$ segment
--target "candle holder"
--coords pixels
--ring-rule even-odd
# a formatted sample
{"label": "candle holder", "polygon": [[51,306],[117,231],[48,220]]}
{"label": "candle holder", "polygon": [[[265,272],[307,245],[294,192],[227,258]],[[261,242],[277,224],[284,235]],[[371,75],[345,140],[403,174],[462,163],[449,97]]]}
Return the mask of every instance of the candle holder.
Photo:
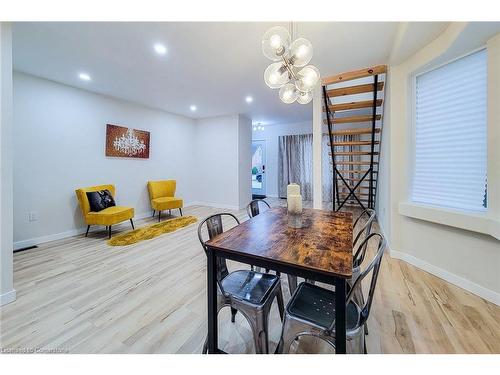
{"label": "candle holder", "polygon": [[288,212],[288,226],[292,228],[302,228],[302,213],[300,212]]}

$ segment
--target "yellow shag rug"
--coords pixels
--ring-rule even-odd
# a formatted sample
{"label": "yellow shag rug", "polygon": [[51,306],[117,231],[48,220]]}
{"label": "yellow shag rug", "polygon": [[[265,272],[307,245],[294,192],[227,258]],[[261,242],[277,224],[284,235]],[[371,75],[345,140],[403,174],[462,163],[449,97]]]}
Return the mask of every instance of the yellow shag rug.
{"label": "yellow shag rug", "polygon": [[180,228],[185,227],[198,221],[195,216],[183,216],[185,217],[175,218],[158,223],[149,225],[112,237],[107,243],[112,246],[124,246],[134,244],[141,241],[151,239],[165,233],[173,232]]}

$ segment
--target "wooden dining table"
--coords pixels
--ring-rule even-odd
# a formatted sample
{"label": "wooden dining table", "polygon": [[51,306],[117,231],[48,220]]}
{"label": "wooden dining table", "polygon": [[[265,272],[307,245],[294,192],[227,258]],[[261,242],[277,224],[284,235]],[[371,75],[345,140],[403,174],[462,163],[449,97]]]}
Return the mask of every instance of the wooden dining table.
{"label": "wooden dining table", "polygon": [[336,319],[335,324],[335,337],[336,353],[342,354],[346,352],[346,280],[352,276],[352,240],[353,222],[351,213],[311,209],[303,209],[301,228],[288,227],[288,215],[285,207],[274,207],[230,229],[207,242],[208,316],[208,353],[224,353],[218,347],[216,258],[220,257],[312,280],[334,285],[337,298],[335,302]]}

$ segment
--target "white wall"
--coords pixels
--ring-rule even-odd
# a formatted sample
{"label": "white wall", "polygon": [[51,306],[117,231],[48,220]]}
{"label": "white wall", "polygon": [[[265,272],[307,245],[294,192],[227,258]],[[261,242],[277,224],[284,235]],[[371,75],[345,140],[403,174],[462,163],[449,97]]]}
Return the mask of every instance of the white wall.
{"label": "white wall", "polygon": [[252,131],[252,140],[264,140],[266,144],[266,195],[270,197],[278,197],[278,136],[301,134],[312,134],[312,121],[307,122],[271,125],[265,126],[263,131],[260,130]]}
{"label": "white wall", "polygon": [[[46,240],[73,234],[84,226],[74,190],[79,187],[109,183],[115,184],[117,205],[133,206],[137,217],[151,212],[146,184],[148,180],[165,178],[177,180],[177,194],[188,203],[194,200],[196,194],[194,142],[196,121],[191,119],[148,108],[128,102],[107,97],[16,72],[14,78],[14,241],[17,247],[24,247]],[[112,158],[104,156],[106,123],[116,124],[151,131],[150,159]],[[39,221],[28,222],[29,211],[38,211]]]}
{"label": "white wall", "polygon": [[252,121],[244,116],[240,115],[238,118],[238,181],[239,203],[239,209],[245,208],[247,204],[251,201],[252,194],[251,183],[251,159]]}
{"label": "white wall", "polygon": [[[389,67],[390,83],[389,88],[390,108],[386,108],[386,121],[385,126],[389,129],[389,137],[384,133],[384,142],[390,142],[390,154],[382,152],[383,158],[389,158],[390,172],[388,176],[390,180],[389,185],[383,184],[386,193],[379,195],[379,207],[387,207],[391,211],[383,217],[382,224],[385,232],[390,235],[391,255],[409,262],[457,285],[500,305],[500,241],[490,236],[410,217],[402,214],[399,208],[401,203],[407,201],[409,196],[409,183],[411,175],[411,155],[409,151],[412,139],[411,126],[410,75],[436,61],[441,62],[472,50],[484,44],[486,40],[476,40],[475,36],[480,34],[468,31],[467,25],[455,23],[444,34],[402,64]],[[493,109],[490,104],[489,113],[489,142],[493,142],[491,137],[495,134],[498,140],[498,122],[498,114],[492,117],[492,111],[498,111],[497,104]],[[495,55],[495,59],[488,63],[498,69],[500,58],[500,37],[487,46],[494,52],[489,58]],[[498,159],[499,151],[488,148],[489,168],[500,165]],[[488,209],[488,214],[492,220],[499,219],[498,205],[494,205]],[[497,72],[495,76],[489,76],[489,86],[498,87],[500,76]],[[498,171],[489,172],[488,179],[489,186],[499,186],[497,181],[490,185],[491,179],[498,178]],[[488,192],[490,202],[493,196],[499,197],[499,190],[493,191]],[[500,98],[489,97],[489,103],[498,103]],[[490,90],[489,95],[499,92]],[[468,220],[476,220],[473,216]]]}
{"label": "white wall", "polygon": [[[246,125],[251,130],[248,119],[238,115],[224,116],[197,120],[197,129],[195,141],[195,153],[197,161],[198,189],[196,202],[201,204],[214,206],[222,208],[236,209],[244,207],[250,200],[251,178],[250,174],[251,170],[250,130],[244,129]],[[246,184],[244,174],[249,174]]]}
{"label": "white wall", "polygon": [[391,154],[391,150],[390,146],[391,142],[391,118],[389,114],[391,110],[390,85],[390,79],[391,77],[390,72],[386,74],[385,87],[385,97],[383,105],[383,121],[379,159],[379,174],[377,180],[377,190],[376,205],[377,219],[384,233],[382,234],[386,237],[387,241],[390,241],[390,217],[391,211],[389,206],[390,196],[391,168],[390,169]]}
{"label": "white wall", "polygon": [[11,25],[8,23],[0,23],[0,119],[1,123],[0,132],[0,166],[1,172],[0,195],[0,305],[6,304],[15,300],[16,294],[13,288],[13,216],[12,193],[13,189],[12,144],[12,130],[13,126],[12,115],[12,40]]}

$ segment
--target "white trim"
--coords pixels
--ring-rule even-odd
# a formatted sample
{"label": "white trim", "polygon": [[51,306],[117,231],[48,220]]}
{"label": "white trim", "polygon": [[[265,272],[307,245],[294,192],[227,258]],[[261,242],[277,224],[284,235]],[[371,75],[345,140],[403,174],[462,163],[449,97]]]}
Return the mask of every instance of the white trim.
{"label": "white trim", "polygon": [[189,204],[189,206],[204,206],[217,208],[235,210],[240,210],[239,206],[223,204],[211,202],[207,202],[195,201]]}
{"label": "white trim", "polygon": [[15,291],[14,289],[10,291],[0,295],[0,306],[2,306],[10,303],[15,301],[16,299],[16,289]]}
{"label": "white trim", "polygon": [[[13,250],[23,249],[24,248],[38,245],[44,243],[62,239],[71,237],[76,236],[82,234],[86,232],[86,227],[82,227],[80,228],[71,230],[59,233],[52,234],[14,242],[13,246]],[[140,220],[151,216],[151,212],[146,212],[134,216],[134,219]],[[90,231],[92,231],[92,227]]]}
{"label": "white trim", "polygon": [[404,261],[422,270],[430,273],[452,284],[468,291],[488,301],[500,306],[500,294],[492,290],[486,288],[464,278],[429,263],[425,261],[403,252],[391,249],[389,239],[380,223],[378,222],[379,227],[387,242],[387,247],[389,251],[389,255],[393,258]]}
{"label": "white trim", "polygon": [[500,240],[500,220],[493,218],[487,213],[479,213],[449,209],[442,207],[437,207],[411,202],[399,202],[398,212],[402,215],[418,219],[432,222],[471,231],[490,235]]}
{"label": "white trim", "polygon": [[444,280],[476,295],[488,301],[500,306],[500,293],[493,291],[457,275],[429,263],[406,253],[390,249],[390,257],[402,260],[420,269],[430,273]]}
{"label": "white trim", "polygon": [[[41,244],[53,241],[71,237],[83,234],[86,232],[86,227],[82,227],[80,228],[71,230],[59,233],[52,234],[33,238],[14,242],[13,246],[13,250],[16,250]],[[195,206],[206,206],[224,209],[239,210],[237,206],[206,202],[190,202],[184,204],[184,207]],[[151,212],[148,211],[134,216],[134,219],[140,220],[151,216]]]}

